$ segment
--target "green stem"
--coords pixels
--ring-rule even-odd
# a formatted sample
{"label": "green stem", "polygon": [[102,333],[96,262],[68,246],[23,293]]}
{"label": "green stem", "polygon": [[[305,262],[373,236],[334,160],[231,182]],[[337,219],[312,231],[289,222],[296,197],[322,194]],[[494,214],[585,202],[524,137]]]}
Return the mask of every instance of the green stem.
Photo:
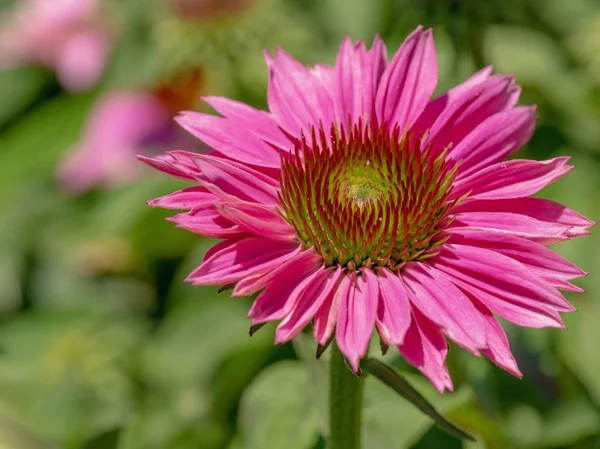
{"label": "green stem", "polygon": [[330,432],[328,449],[361,449],[361,416],[364,381],[351,372],[347,366],[343,356],[336,344],[332,341],[331,348],[330,379]]}

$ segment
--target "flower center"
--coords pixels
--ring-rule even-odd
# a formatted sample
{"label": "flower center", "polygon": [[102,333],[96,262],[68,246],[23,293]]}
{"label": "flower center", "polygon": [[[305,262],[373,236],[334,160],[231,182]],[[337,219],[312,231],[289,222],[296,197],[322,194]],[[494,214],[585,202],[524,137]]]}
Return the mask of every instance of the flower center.
{"label": "flower center", "polygon": [[390,130],[385,126],[377,127],[359,124],[348,133],[334,126],[328,136],[322,128],[318,134],[314,131],[308,140],[304,136],[296,146],[294,153],[282,156],[281,185],[280,198],[286,220],[296,229],[298,237],[306,247],[314,247],[322,256],[327,266],[338,264],[352,270],[362,267],[385,266],[396,270],[406,262],[430,257],[444,240],[440,234],[450,220],[449,211],[456,202],[449,199],[457,167],[447,161],[444,153],[436,154],[429,148],[421,149],[420,140],[401,135],[399,129]]}

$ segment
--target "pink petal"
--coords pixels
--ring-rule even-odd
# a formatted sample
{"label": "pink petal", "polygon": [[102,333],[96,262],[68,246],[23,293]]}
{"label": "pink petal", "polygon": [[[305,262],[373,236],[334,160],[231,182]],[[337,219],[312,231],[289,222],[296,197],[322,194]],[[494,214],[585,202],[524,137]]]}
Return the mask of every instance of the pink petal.
{"label": "pink petal", "polygon": [[322,346],[326,345],[332,335],[337,323],[342,297],[346,296],[350,287],[350,283],[347,274],[343,273],[336,287],[331,291],[314,317],[313,326],[313,330],[315,341]]}
{"label": "pink petal", "polygon": [[189,275],[186,280],[196,285],[224,285],[239,281],[248,276],[266,272],[276,267],[300,251],[300,246],[293,242],[286,242],[254,237],[249,237],[232,243],[207,257],[201,265]]}
{"label": "pink petal", "polygon": [[277,49],[275,55],[272,59],[268,54],[265,55],[269,72],[269,82],[267,94],[269,109],[281,127],[292,136],[298,139],[303,133],[307,134],[311,127],[317,128],[322,124],[327,130],[333,122],[334,110],[332,97],[325,87],[313,73],[281,49]]}
{"label": "pink petal", "polygon": [[486,339],[488,348],[481,350],[491,361],[514,376],[519,377],[523,377],[518,367],[515,359],[510,349],[509,342],[505,333],[501,325],[493,315],[490,310],[479,301],[471,296],[470,298],[484,319],[486,330]]}
{"label": "pink petal", "polygon": [[316,266],[322,263],[322,257],[312,247],[310,249],[297,253],[270,271],[265,273],[262,272],[255,275],[246,277],[237,283],[232,292],[231,297],[239,297],[248,296],[259,291],[268,285],[276,277],[283,271],[289,269],[286,267],[299,265],[302,266],[306,264],[311,264]]}
{"label": "pink petal", "polygon": [[428,129],[430,129],[438,117],[449,105],[453,103],[466,92],[472,89],[488,79],[492,71],[492,67],[488,66],[475,73],[466,81],[454,87],[442,95],[438,97],[429,103],[415,124],[414,129],[424,132]]}
{"label": "pink petal", "polygon": [[484,323],[479,313],[469,299],[442,273],[426,264],[417,262],[406,263],[402,273],[402,277],[407,287],[410,301],[416,307],[428,318],[439,326],[446,335],[461,346],[479,356],[478,350],[486,346]]}
{"label": "pink petal", "polygon": [[212,115],[189,111],[183,111],[175,120],[187,131],[227,157],[241,162],[253,165],[278,168],[280,164],[280,155],[274,148],[250,132],[244,127],[237,126],[226,119]]}
{"label": "pink petal", "polygon": [[432,262],[436,268],[448,275],[456,285],[469,292],[493,311],[509,321],[525,327],[564,327],[557,311],[565,311],[573,308],[556,290],[540,281],[530,274],[524,266],[506,256],[488,250],[460,245],[444,244],[439,256]]}
{"label": "pink petal", "polygon": [[361,117],[366,122],[372,115],[376,94],[381,77],[387,63],[384,45],[380,38],[376,37],[371,50],[367,51],[363,42],[353,44],[349,38],[344,39],[337,57],[335,68],[335,73],[332,86],[335,93],[335,109],[338,123],[347,124],[349,119],[352,125],[356,124]]}
{"label": "pink petal", "polygon": [[459,205],[456,209],[461,212],[477,212],[482,211],[507,212],[525,215],[535,218],[542,221],[554,222],[579,228],[587,228],[596,224],[593,221],[559,203],[540,198],[520,198],[511,200],[490,201],[480,200],[467,202]]}
{"label": "pink petal", "polygon": [[419,26],[404,42],[386,69],[382,76],[376,99],[377,118],[381,122],[389,124],[392,128],[396,125],[402,130],[407,129],[414,123],[426,107],[437,85],[438,75],[437,58],[431,29],[424,31]]}
{"label": "pink petal", "polygon": [[363,41],[354,44],[348,37],[343,40],[336,61],[335,106],[338,123],[345,123],[356,124],[359,118],[369,118],[372,112],[374,90],[370,83],[371,72],[366,60],[367,52]]}
{"label": "pink petal", "polygon": [[503,161],[510,155],[528,142],[534,131],[536,119],[536,107],[518,107],[500,112],[491,116],[485,120],[463,139],[449,154],[449,159],[460,162],[457,181],[495,163]]}
{"label": "pink petal", "polygon": [[174,223],[178,227],[206,237],[217,238],[228,238],[244,234],[244,230],[239,226],[219,214],[212,204],[206,204],[189,212],[181,213],[166,219]]}
{"label": "pink petal", "polygon": [[164,155],[160,155],[153,157],[137,156],[140,160],[157,169],[173,176],[188,180],[195,180],[199,172],[198,167],[194,164],[193,159],[199,154],[185,151],[171,151]]}
{"label": "pink petal", "polygon": [[271,321],[281,319],[288,315],[298,301],[300,296],[303,292],[320,274],[323,270],[319,264],[315,264],[309,257],[299,260],[303,263],[295,263],[278,272],[271,282],[258,296],[254,302],[247,316],[252,318],[252,325],[260,324]]}
{"label": "pink petal", "polygon": [[276,121],[271,114],[265,111],[259,110],[240,102],[223,97],[208,96],[210,97],[203,97],[203,100],[225,117],[237,128],[246,130],[267,143],[276,148],[283,151],[291,151],[294,146],[290,140],[282,131]]}
{"label": "pink petal", "polygon": [[254,203],[236,201],[238,202],[222,202],[215,205],[216,210],[224,217],[239,225],[242,229],[258,236],[275,239],[286,240],[294,239],[296,234],[294,228],[270,207]]}
{"label": "pink petal", "polygon": [[275,343],[282,343],[295,337],[313,318],[321,306],[331,293],[336,290],[343,272],[340,266],[319,270],[311,280],[309,285],[302,291],[295,306],[292,310],[282,321],[277,327],[275,335]]}
{"label": "pink petal", "polygon": [[557,280],[568,280],[583,276],[587,274],[570,262],[542,245],[525,239],[492,231],[471,229],[452,230],[452,238],[449,242],[492,250],[509,257],[521,263],[537,276],[551,283]]}
{"label": "pink petal", "polygon": [[[450,146],[455,146],[481,123],[492,115],[503,110],[506,106],[514,85],[514,79],[510,77],[504,77],[495,75],[461,94],[455,101],[448,103],[432,125],[427,136],[423,142],[423,146],[433,145],[436,150],[440,151]],[[415,126],[416,131],[423,133],[427,129],[418,129],[417,125],[422,126],[422,121]]]}
{"label": "pink petal", "polygon": [[376,321],[378,332],[384,342],[389,346],[402,344],[411,322],[411,307],[408,298],[406,288],[400,277],[386,268],[378,268],[376,272],[379,285],[379,300]]}
{"label": "pink petal", "polygon": [[446,389],[453,391],[453,385],[445,361],[448,351],[448,346],[442,334],[434,323],[429,320],[416,309],[413,309],[413,315],[411,325],[405,337],[404,343],[398,347],[407,362],[411,364],[421,371],[441,394]]}
{"label": "pink petal", "polygon": [[544,222],[528,216],[516,213],[496,212],[461,212],[456,215],[454,220],[448,227],[449,230],[469,228],[485,229],[525,238],[534,241],[545,244],[566,240],[572,237],[571,233],[572,227],[558,223]]}
{"label": "pink petal", "polygon": [[218,197],[201,186],[194,186],[174,192],[170,194],[148,201],[148,206],[170,209],[194,209],[204,205],[213,203],[218,200]]}
{"label": "pink petal", "polygon": [[[587,228],[595,223],[572,210],[558,203],[539,198],[517,198],[504,200],[478,200],[466,201],[458,205],[454,210],[459,218],[450,227],[460,227],[462,222],[469,221],[474,225],[473,216],[480,215],[480,220],[489,220],[497,221],[495,225],[491,223],[483,227],[507,231],[543,243],[549,243],[588,234]],[[529,222],[530,229],[526,229]]]}
{"label": "pink petal", "polygon": [[278,194],[278,182],[267,176],[242,164],[212,156],[198,155],[194,161],[200,170],[198,178],[207,189],[227,201],[241,200],[270,205],[279,205]]}
{"label": "pink petal", "polygon": [[546,161],[518,160],[497,163],[467,177],[456,181],[453,193],[453,197],[459,197],[469,192],[469,199],[491,199],[495,200],[524,197],[535,194],[543,188],[560,178],[570,171],[573,167],[566,164],[568,157],[561,157]]}
{"label": "pink petal", "polygon": [[375,322],[379,292],[377,278],[371,269],[361,269],[360,273],[355,271],[346,276],[338,291],[340,295],[340,306],[336,331],[336,342],[340,350],[344,355],[355,372],[359,370],[360,359],[366,355]]}

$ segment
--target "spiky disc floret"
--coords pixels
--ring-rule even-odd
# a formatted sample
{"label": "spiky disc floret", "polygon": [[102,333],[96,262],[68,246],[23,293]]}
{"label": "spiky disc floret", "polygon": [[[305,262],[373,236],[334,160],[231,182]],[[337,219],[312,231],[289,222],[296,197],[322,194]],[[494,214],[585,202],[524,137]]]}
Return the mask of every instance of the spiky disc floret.
{"label": "spiky disc floret", "polygon": [[456,201],[449,200],[457,166],[447,161],[444,153],[436,153],[430,148],[421,148],[421,139],[401,133],[400,129],[359,123],[348,132],[342,127],[332,127],[328,134],[322,128],[317,132],[313,131],[309,138],[303,137],[296,145],[295,152],[282,157],[281,184],[280,198],[285,217],[296,230],[299,238],[307,247],[314,247],[322,256],[326,265],[338,264],[352,271],[360,267],[386,266],[396,270],[408,261],[423,259],[435,253],[435,249],[443,240],[439,235],[450,220],[449,212]]}

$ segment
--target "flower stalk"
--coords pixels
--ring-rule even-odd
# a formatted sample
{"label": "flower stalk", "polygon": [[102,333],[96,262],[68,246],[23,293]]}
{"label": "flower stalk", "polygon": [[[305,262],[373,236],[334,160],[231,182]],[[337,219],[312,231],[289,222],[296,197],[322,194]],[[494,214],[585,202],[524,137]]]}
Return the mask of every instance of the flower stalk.
{"label": "flower stalk", "polygon": [[332,341],[331,348],[329,409],[330,407],[330,429],[328,449],[361,449],[361,418],[364,383],[364,379],[357,376],[349,369],[343,356],[336,343]]}

